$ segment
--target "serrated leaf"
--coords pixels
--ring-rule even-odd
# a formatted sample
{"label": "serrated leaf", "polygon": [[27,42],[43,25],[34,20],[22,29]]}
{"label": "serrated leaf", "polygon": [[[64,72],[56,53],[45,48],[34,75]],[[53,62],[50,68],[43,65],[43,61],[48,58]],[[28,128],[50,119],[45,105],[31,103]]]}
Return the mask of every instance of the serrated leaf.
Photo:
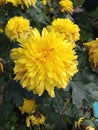
{"label": "serrated leaf", "polygon": [[56,112],[58,113],[61,112],[64,106],[66,100],[70,98],[70,96],[69,92],[62,89],[55,89],[55,98],[53,100],[53,107],[54,107]]}
{"label": "serrated leaf", "polygon": [[[98,88],[96,84],[94,83],[84,84],[81,82],[73,82],[71,83],[72,89],[72,98],[73,104],[74,104],[78,107],[76,108],[80,108],[82,106],[83,100],[85,100],[90,103],[93,103],[95,99],[96,101],[98,98],[98,93],[97,95],[98,91]],[[96,92],[96,96],[95,94]]]}
{"label": "serrated leaf", "polygon": [[85,86],[86,90],[89,92],[90,92],[92,98],[95,98],[93,99],[98,100],[98,85],[94,83],[90,83],[86,85]]}

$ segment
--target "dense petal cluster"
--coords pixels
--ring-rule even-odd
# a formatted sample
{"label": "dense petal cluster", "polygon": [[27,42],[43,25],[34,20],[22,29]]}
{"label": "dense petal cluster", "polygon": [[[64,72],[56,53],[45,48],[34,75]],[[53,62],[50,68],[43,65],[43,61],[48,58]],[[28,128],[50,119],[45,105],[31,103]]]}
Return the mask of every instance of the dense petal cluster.
{"label": "dense petal cluster", "polygon": [[90,42],[85,43],[86,46],[88,50],[89,57],[89,61],[93,64],[95,68],[98,67],[98,39],[94,40]]}
{"label": "dense petal cluster", "polygon": [[60,0],[59,4],[62,12],[68,12],[72,14],[73,10],[73,5],[72,1],[68,0]]}
{"label": "dense petal cluster", "polygon": [[80,34],[79,33],[80,29],[79,29],[78,25],[74,24],[69,18],[63,19],[65,18],[57,18],[56,20],[55,18],[51,25],[47,27],[49,31],[50,30],[54,30],[54,31],[59,33],[64,36],[65,39],[69,41],[74,42],[78,40],[79,40]]}
{"label": "dense petal cluster", "polygon": [[34,101],[36,100],[28,99],[24,98],[23,106],[18,108],[20,109],[20,110],[22,114],[26,113],[29,114],[35,111],[35,110],[37,106],[36,102]]}
{"label": "dense petal cluster", "polygon": [[9,20],[7,23],[5,28],[5,32],[7,36],[10,40],[17,41],[21,38],[24,37],[28,37],[29,36],[31,32],[30,21],[28,19],[24,18],[21,16],[16,16],[10,19]]}
{"label": "dense petal cluster", "polygon": [[20,5],[22,9],[26,6],[28,9],[30,6],[34,6],[36,4],[36,0],[5,0],[6,3],[12,3],[12,5],[17,7],[18,6]]}
{"label": "dense petal cluster", "polygon": [[45,29],[43,29],[42,33],[42,37],[40,34],[38,30],[34,28],[33,33],[30,37],[26,42],[22,42],[22,40],[19,48],[12,49],[11,56],[15,63],[14,71],[15,75],[16,73],[15,80],[20,80],[20,82],[23,88],[25,88],[28,90],[32,90],[34,93],[39,95],[40,97],[43,93],[45,89],[51,97],[54,97],[55,96],[54,89],[55,87],[60,88],[66,88],[67,85],[76,72],[78,71],[77,66],[78,62],[77,61],[77,56],[73,48],[73,44],[70,43],[64,40],[62,36],[58,36],[56,32],[53,31],[49,32]]}
{"label": "dense petal cluster", "polygon": [[33,114],[28,116],[26,119],[26,126],[29,127],[35,125],[39,125],[42,124],[40,125],[44,124],[45,120],[45,118],[42,114],[38,112],[34,112]]}

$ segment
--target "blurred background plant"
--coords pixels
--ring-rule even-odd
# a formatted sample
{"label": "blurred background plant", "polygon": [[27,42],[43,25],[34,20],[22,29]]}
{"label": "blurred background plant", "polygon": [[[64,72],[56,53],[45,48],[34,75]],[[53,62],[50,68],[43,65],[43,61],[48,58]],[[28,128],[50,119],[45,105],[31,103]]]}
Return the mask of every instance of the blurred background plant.
{"label": "blurred background plant", "polygon": [[[65,130],[97,130],[98,126],[97,122],[96,122],[92,104],[98,100],[98,73],[97,69],[98,59],[98,55],[96,52],[98,49],[96,44],[98,40],[92,41],[94,38],[91,24],[91,20],[97,16],[98,8],[91,12],[83,12],[82,16],[80,17],[79,21],[75,21],[73,18],[74,7],[82,5],[84,1],[82,0],[77,1],[77,0],[70,1],[68,0],[41,0],[29,0],[25,1],[11,0],[0,1],[0,130]],[[64,46],[59,48],[54,43],[52,47],[58,50],[55,56],[55,50],[52,54],[51,62],[55,62],[55,58],[57,58],[57,63],[53,66],[56,68],[58,76],[61,76],[63,69],[58,71],[59,61],[57,56],[61,56],[63,61],[67,58],[66,63],[70,66],[67,66],[66,73],[67,77],[63,78],[66,82],[67,86],[56,86],[57,84],[60,85],[63,81],[61,77],[52,79],[48,82],[55,82],[57,83],[52,85],[55,85],[44,90],[44,89],[37,88],[38,79],[36,77],[32,78],[32,75],[36,72],[37,68],[33,71],[29,71],[29,78],[25,77],[28,75],[26,66],[30,68],[27,70],[33,70],[33,64],[37,65],[26,58],[31,55],[30,59],[35,58],[34,55],[39,58],[39,53],[31,54],[31,49],[39,50],[40,46],[40,55],[43,51],[39,43],[37,46],[36,42],[41,43],[45,49],[45,47],[42,41],[48,42],[47,43],[50,48],[53,42],[60,46],[59,43],[60,41]],[[93,48],[89,45],[83,43],[91,41],[91,46],[93,43]],[[31,84],[33,81],[36,85],[34,91]],[[52,67],[50,63],[50,66],[48,65],[46,73]],[[38,73],[43,75],[43,71]],[[78,56],[78,64],[77,62],[77,58],[76,53]],[[93,55],[90,54],[90,48]],[[40,63],[38,67],[42,66]],[[29,42],[28,46],[25,45]],[[32,42],[35,46],[31,45]],[[42,36],[39,36],[41,32]],[[72,62],[70,59],[71,56]],[[51,73],[49,76],[51,77]],[[45,70],[46,68],[42,69]]]}

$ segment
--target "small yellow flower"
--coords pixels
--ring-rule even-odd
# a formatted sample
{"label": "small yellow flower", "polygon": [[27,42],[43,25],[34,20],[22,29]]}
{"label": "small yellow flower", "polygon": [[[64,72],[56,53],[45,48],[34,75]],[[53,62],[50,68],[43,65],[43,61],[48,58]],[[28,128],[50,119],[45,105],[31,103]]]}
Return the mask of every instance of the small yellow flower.
{"label": "small yellow flower", "polygon": [[30,99],[26,99],[24,98],[23,106],[18,108],[20,109],[20,110],[22,114],[26,113],[30,114],[28,113],[34,112],[37,106],[36,102],[35,101],[35,100]]}
{"label": "small yellow flower", "polygon": [[5,30],[5,32],[7,36],[10,40],[17,41],[23,37],[27,38],[30,34],[31,32],[30,21],[28,19],[24,18],[21,16],[16,16],[10,19],[9,20],[6,25]]}
{"label": "small yellow flower", "polygon": [[74,42],[78,40],[79,40],[80,34],[79,33],[80,29],[79,29],[78,25],[74,24],[69,18],[63,19],[65,18],[56,18],[58,19],[54,19],[51,25],[47,27],[50,32],[50,30],[54,30],[54,31],[59,33],[64,36],[65,39],[69,41]]}
{"label": "small yellow flower", "polygon": [[33,125],[37,125],[44,124],[45,120],[45,118],[42,114],[38,112],[34,112],[33,114],[28,116],[26,119],[26,126],[29,127],[32,125],[33,127]]}
{"label": "small yellow flower", "polygon": [[84,46],[85,44],[88,50],[89,60],[92,64],[92,66],[93,64],[95,68],[98,67],[98,39],[91,41],[84,44]]}
{"label": "small yellow flower", "polygon": [[72,1],[68,0],[60,0],[59,4],[62,12],[68,12],[72,14],[73,10],[73,5]]}
{"label": "small yellow flower", "polygon": [[91,126],[87,126],[86,129],[87,130],[95,130],[95,128]]}
{"label": "small yellow flower", "polygon": [[26,42],[22,41],[21,42],[20,47],[15,49],[12,49],[11,56],[15,63],[14,72],[16,74],[15,79],[16,81],[20,80],[20,82],[23,88],[25,88],[30,91],[33,91],[34,94],[38,94],[40,96],[42,95],[45,90],[46,90],[51,97],[53,97],[55,96],[54,89],[56,87],[65,89],[72,78],[77,71],[78,71],[77,66],[78,65],[77,56],[73,46],[72,43],[66,42],[60,34],[60,36],[55,32],[53,31],[49,32],[45,29],[43,29],[42,33],[42,37],[40,34],[38,30],[36,29],[34,29],[32,35],[28,39]]}

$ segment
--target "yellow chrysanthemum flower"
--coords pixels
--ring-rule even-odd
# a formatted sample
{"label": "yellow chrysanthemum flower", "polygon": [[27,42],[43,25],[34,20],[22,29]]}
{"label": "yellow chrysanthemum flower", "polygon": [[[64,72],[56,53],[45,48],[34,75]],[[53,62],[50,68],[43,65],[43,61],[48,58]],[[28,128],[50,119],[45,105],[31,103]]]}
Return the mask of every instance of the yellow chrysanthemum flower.
{"label": "yellow chrysanthemum flower", "polygon": [[87,129],[85,130],[95,130],[95,128],[91,126],[89,126],[85,128]]}
{"label": "yellow chrysanthemum flower", "polygon": [[51,25],[47,27],[49,31],[52,30],[53,30],[59,33],[64,36],[65,39],[69,41],[74,42],[78,40],[79,40],[80,34],[79,33],[80,29],[79,29],[78,25],[74,24],[69,18],[63,19],[65,18],[56,18],[58,19],[54,19]]}
{"label": "yellow chrysanthemum flower", "polygon": [[36,4],[36,0],[5,0],[6,3],[12,3],[12,5],[17,7],[18,6],[20,5],[22,9],[23,9],[25,5],[28,9],[30,6],[34,6]]}
{"label": "yellow chrysanthemum flower", "polygon": [[60,0],[59,4],[62,12],[68,12],[72,14],[73,10],[73,5],[72,1],[68,0]]}
{"label": "yellow chrysanthemum flower", "polygon": [[85,44],[88,50],[89,60],[94,66],[94,67],[98,67],[98,39],[91,41],[84,44],[84,46]]}
{"label": "yellow chrysanthemum flower", "polygon": [[10,19],[9,20],[5,28],[5,32],[7,36],[10,40],[17,41],[21,38],[24,37],[25,37],[25,38],[29,36],[31,32],[30,21],[28,19],[24,18],[21,16],[16,16]]}
{"label": "yellow chrysanthemum flower", "polygon": [[73,46],[72,44],[67,42],[68,41],[64,41],[63,37],[59,36],[53,31],[49,32],[45,29],[43,29],[42,33],[42,37],[40,34],[38,30],[36,29],[33,30],[33,36],[32,34],[25,43],[21,41],[20,47],[15,49],[12,49],[11,56],[15,63],[14,71],[15,75],[16,73],[15,80],[20,80],[20,82],[23,88],[27,88],[27,90],[32,90],[34,93],[39,95],[40,97],[43,93],[45,89],[51,97],[54,97],[55,96],[54,91],[54,89],[55,87],[60,88],[64,88],[64,90],[71,79],[78,70],[77,71],[77,66],[78,62],[77,61],[77,57],[75,51],[73,50]]}
{"label": "yellow chrysanthemum flower", "polygon": [[30,99],[26,99],[24,98],[23,106],[18,108],[20,109],[20,110],[22,114],[26,113],[30,114],[28,113],[34,112],[37,106],[36,102],[35,101],[35,100]]}
{"label": "yellow chrysanthemum flower", "polygon": [[37,125],[44,124],[45,120],[45,118],[42,114],[38,112],[34,112],[33,114],[28,116],[26,119],[26,126],[29,127],[32,125],[33,127],[33,125]]}

